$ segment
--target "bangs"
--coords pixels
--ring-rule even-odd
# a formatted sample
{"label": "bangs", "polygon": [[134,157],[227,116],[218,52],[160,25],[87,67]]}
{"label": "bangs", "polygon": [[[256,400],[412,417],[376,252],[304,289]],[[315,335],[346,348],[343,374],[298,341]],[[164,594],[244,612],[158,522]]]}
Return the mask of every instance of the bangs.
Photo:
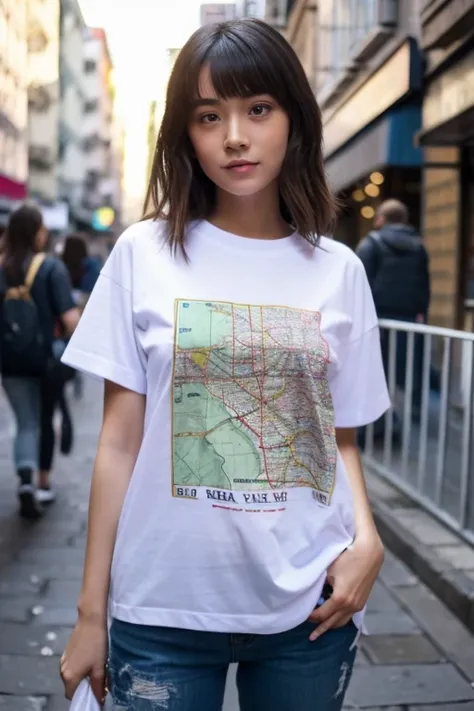
{"label": "bangs", "polygon": [[287,110],[289,102],[285,82],[282,75],[285,71],[284,66],[280,66],[275,48],[267,47],[261,36],[258,43],[247,40],[254,38],[244,37],[235,31],[229,30],[217,36],[200,61],[188,75],[190,85],[187,95],[197,99],[202,98],[199,87],[201,71],[204,66],[208,66],[213,87],[218,97],[223,100],[234,98],[246,98],[257,95],[266,94],[270,95]]}

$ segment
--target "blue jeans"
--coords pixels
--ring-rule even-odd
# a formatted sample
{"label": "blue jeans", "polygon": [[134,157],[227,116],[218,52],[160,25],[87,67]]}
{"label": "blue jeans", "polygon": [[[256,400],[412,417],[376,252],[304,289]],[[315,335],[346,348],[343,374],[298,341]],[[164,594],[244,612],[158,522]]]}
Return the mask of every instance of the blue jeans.
{"label": "blue jeans", "polygon": [[355,640],[358,631],[352,622],[346,627],[330,631],[314,642],[308,641],[315,624],[307,622],[288,632],[269,635],[228,634],[138,625],[112,620],[109,666],[109,682],[115,711],[221,711],[222,707],[229,664],[238,662],[237,683],[241,711],[340,711],[351,675],[356,653]]}
{"label": "blue jeans", "polygon": [[40,428],[41,397],[40,380],[36,378],[5,376],[2,380],[4,390],[12,408],[16,423],[16,433],[13,446],[14,459],[16,470],[25,469],[36,470],[38,466],[39,452]]}

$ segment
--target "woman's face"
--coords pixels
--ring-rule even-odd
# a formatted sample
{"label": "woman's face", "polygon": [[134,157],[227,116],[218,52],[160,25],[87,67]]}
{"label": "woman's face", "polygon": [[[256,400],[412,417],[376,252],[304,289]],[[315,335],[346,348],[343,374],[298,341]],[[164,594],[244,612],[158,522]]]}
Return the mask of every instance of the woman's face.
{"label": "woman's face", "polygon": [[193,109],[188,124],[188,133],[197,158],[205,174],[222,190],[239,197],[249,196],[260,192],[278,179],[287,150],[289,131],[289,120],[287,114],[271,96],[266,95],[244,98],[219,99],[212,85],[209,68],[205,66],[200,73],[200,97]]}

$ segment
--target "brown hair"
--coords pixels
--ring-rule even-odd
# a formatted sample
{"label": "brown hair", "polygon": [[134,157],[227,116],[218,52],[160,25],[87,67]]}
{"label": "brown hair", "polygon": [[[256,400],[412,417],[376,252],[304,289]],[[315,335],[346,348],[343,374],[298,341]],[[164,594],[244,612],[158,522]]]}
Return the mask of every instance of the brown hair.
{"label": "brown hair", "polygon": [[287,153],[280,178],[281,215],[313,245],[332,227],[336,212],[336,206],[327,184],[323,165],[322,142],[322,122],[319,108],[303,69],[294,51],[281,34],[262,21],[246,19],[205,26],[194,33],[178,55],[168,86],[165,112],[158,137],[145,204],[145,210],[151,198],[153,208],[148,217],[168,219],[168,243],[174,252],[178,247],[184,251],[187,223],[192,220],[209,218],[215,204],[215,185],[203,172],[193,152],[187,129],[188,122],[193,103],[199,96],[199,74],[206,63],[209,67],[214,89],[220,98],[249,97],[261,94],[270,94],[289,115],[290,131]]}
{"label": "brown hair", "polygon": [[25,203],[14,211],[11,215],[5,232],[2,238],[2,264],[8,286],[16,286],[22,284],[25,277],[25,263],[29,255],[35,251],[36,238],[43,225],[43,219],[41,211],[33,204]]}
{"label": "brown hair", "polygon": [[384,218],[385,222],[389,224],[404,224],[408,223],[409,215],[407,206],[399,200],[394,199],[390,199],[381,203],[377,210],[376,215]]}
{"label": "brown hair", "polygon": [[74,233],[66,238],[64,245],[64,250],[62,255],[62,259],[69,272],[73,288],[79,289],[82,281],[85,269],[85,261],[88,255],[87,245],[84,236],[80,233]]}

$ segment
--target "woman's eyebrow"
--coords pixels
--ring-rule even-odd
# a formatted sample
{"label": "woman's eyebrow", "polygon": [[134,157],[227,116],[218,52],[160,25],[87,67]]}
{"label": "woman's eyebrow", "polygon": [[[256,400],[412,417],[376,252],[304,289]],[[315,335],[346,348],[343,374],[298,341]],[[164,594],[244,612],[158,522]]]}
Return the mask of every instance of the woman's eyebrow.
{"label": "woman's eyebrow", "polygon": [[192,107],[195,108],[205,105],[216,105],[220,104],[220,100],[216,98],[201,98],[194,100],[192,103]]}

